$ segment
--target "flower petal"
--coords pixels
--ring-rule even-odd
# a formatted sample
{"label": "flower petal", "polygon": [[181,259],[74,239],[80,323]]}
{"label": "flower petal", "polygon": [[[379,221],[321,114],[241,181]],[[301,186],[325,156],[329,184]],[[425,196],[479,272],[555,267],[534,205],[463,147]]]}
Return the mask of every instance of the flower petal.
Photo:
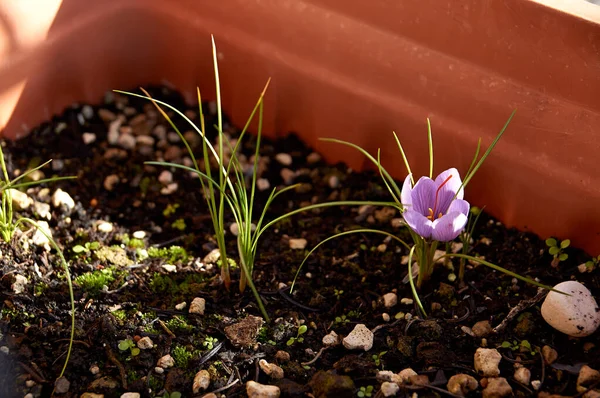
{"label": "flower petal", "polygon": [[429,216],[429,209],[433,208],[435,200],[435,192],[437,188],[434,181],[427,177],[421,177],[417,182],[413,188],[411,195],[412,199],[413,210],[425,216]]}
{"label": "flower petal", "polygon": [[[436,189],[442,184],[451,176],[451,178],[439,189],[436,209],[436,213],[440,213],[444,214],[448,212],[448,208],[454,198],[462,183],[460,176],[456,168],[451,168],[439,174],[435,179]],[[463,199],[464,195],[464,188],[456,195],[456,199]]]}
{"label": "flower petal", "polygon": [[469,210],[470,210],[470,206],[469,202],[459,199],[455,199],[450,205],[448,209],[447,213],[458,212],[464,214],[468,216]]}
{"label": "flower petal", "polygon": [[401,202],[404,208],[411,208],[412,206],[412,197],[411,193],[413,188],[412,187],[412,181],[411,183],[412,174],[408,174],[408,176],[406,177],[402,186],[401,195]]}
{"label": "flower petal", "polygon": [[460,212],[451,212],[432,222],[432,239],[442,242],[447,242],[455,239],[464,228],[467,222],[467,215]]}
{"label": "flower petal", "polygon": [[426,239],[431,238],[433,228],[432,227],[433,222],[418,212],[410,210],[406,210],[403,214],[404,219],[411,229],[413,229],[417,234]]}

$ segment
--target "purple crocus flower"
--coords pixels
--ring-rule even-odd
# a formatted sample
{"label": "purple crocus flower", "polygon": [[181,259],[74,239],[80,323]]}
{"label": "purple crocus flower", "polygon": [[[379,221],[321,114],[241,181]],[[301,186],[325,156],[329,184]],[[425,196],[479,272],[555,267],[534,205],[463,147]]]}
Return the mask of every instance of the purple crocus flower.
{"label": "purple crocus flower", "polygon": [[404,210],[403,217],[412,230],[425,239],[432,239],[437,241],[446,242],[453,240],[461,233],[467,222],[467,217],[470,207],[469,203],[463,199],[464,189],[459,189],[462,183],[458,171],[453,167],[437,175],[436,180],[426,177],[421,177],[413,188],[411,182],[411,173],[406,177],[401,193],[401,200]]}

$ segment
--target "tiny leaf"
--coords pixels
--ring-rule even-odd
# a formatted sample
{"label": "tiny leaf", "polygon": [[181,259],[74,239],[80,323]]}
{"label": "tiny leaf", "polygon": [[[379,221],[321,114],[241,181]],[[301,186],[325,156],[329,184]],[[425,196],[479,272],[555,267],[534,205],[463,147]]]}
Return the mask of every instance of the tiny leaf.
{"label": "tiny leaf", "polygon": [[569,247],[570,244],[570,240],[568,239],[566,239],[562,241],[560,245],[562,249]]}
{"label": "tiny leaf", "polygon": [[298,329],[298,335],[299,335],[303,334],[307,332],[307,326],[305,325],[301,325]]}
{"label": "tiny leaf", "polygon": [[567,260],[568,256],[568,254],[566,253],[562,253],[561,255],[560,253],[559,259],[560,261],[564,261]]}
{"label": "tiny leaf", "polygon": [[552,238],[547,238],[545,242],[547,246],[551,247],[555,247],[557,246],[557,242],[556,239]]}
{"label": "tiny leaf", "polygon": [[121,340],[120,342],[119,340],[118,346],[119,350],[124,351],[128,349],[129,347],[129,342],[126,340]]}
{"label": "tiny leaf", "polygon": [[72,248],[73,252],[77,253],[78,254],[86,251],[88,250],[84,247],[80,245],[77,245]]}
{"label": "tiny leaf", "polygon": [[140,349],[136,347],[132,347],[134,348],[131,348],[131,352],[132,356],[136,356],[140,354]]}
{"label": "tiny leaf", "polygon": [[559,247],[553,246],[549,248],[549,254],[555,256],[559,253],[560,249],[558,248]]}

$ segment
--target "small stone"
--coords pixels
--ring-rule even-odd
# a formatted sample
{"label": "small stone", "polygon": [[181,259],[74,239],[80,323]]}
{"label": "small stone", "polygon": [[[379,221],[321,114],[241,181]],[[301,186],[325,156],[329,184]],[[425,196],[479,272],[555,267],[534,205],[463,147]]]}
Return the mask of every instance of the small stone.
{"label": "small stone", "polygon": [[175,305],[176,310],[177,310],[181,311],[186,308],[187,304],[186,302],[182,302]]}
{"label": "small stone", "polygon": [[180,142],[181,140],[180,136],[175,132],[174,131],[170,131],[167,135],[167,138],[170,143],[174,143],[175,144]]}
{"label": "small stone", "polygon": [[569,296],[551,290],[546,297],[541,307],[541,313],[543,318],[549,325],[563,333],[573,337],[582,337],[587,336],[595,332],[600,325],[600,308],[589,290],[581,283],[574,281],[568,281],[557,284],[554,289],[571,295]]}
{"label": "small stone", "polygon": [[163,374],[165,370],[164,368],[160,367],[158,367],[158,366],[154,368],[154,372],[158,374]]}
{"label": "small stone", "polygon": [[66,209],[71,210],[75,207],[75,203],[71,196],[66,192],[59,188],[53,193],[52,199],[52,203],[54,207],[58,208],[64,206]]}
{"label": "small stone", "polygon": [[53,171],[60,171],[64,169],[65,162],[61,159],[54,159],[51,166]]}
{"label": "small stone", "polygon": [[82,398],[104,398],[104,394],[99,394],[87,392],[85,392],[79,397]]}
{"label": "small stone", "polygon": [[385,322],[389,322],[391,318],[389,314],[387,313],[383,313],[382,316],[382,320]]}
{"label": "small stone", "polygon": [[89,370],[92,375],[96,375],[99,374],[100,370],[99,366],[95,364],[94,364],[90,366]]}
{"label": "small stone", "polygon": [[84,144],[88,145],[96,141],[97,138],[95,133],[86,132],[82,134],[82,139],[84,143]]}
{"label": "small stone", "polygon": [[119,137],[120,135],[119,130],[123,122],[123,120],[120,116],[119,118],[109,123],[109,130],[107,134],[107,141],[108,141],[110,145],[115,145],[118,143]]}
{"label": "small stone", "polygon": [[32,380],[27,380],[25,383],[25,384],[27,388],[31,388],[35,386],[36,384],[36,382]]}
{"label": "small stone", "polygon": [[151,147],[153,146],[155,142],[155,138],[151,136],[145,135],[141,135],[136,137],[136,141],[137,145],[142,146],[146,146]]}
{"label": "small stone", "polygon": [[41,218],[48,220],[52,219],[51,218],[51,214],[50,205],[46,203],[35,201],[34,202],[34,210],[37,215]]}
{"label": "small stone", "polygon": [[220,252],[218,248],[215,248],[210,252],[203,258],[202,262],[206,264],[213,264],[217,262],[219,260],[220,256]]}
{"label": "small stone", "polygon": [[264,178],[259,178],[258,180],[257,178],[256,184],[259,191],[264,191],[270,188],[270,183],[268,179]]}
{"label": "small stone", "polygon": [[475,337],[476,337],[472,330],[472,329],[467,326],[461,326],[461,331],[470,336]]}
{"label": "small stone", "polygon": [[528,385],[530,381],[531,377],[531,371],[528,369],[524,367],[520,367],[515,370],[514,375],[515,380],[525,385]]}
{"label": "small stone", "polygon": [[448,381],[447,386],[448,391],[456,395],[462,396],[466,396],[468,393],[477,389],[479,384],[475,378],[469,375],[465,374],[456,374],[451,377]]}
{"label": "small stone", "polygon": [[31,239],[32,242],[36,245],[44,248],[46,251],[50,251],[50,244],[49,246],[50,240],[48,239],[52,238],[52,231],[49,226],[48,222],[44,221],[37,221],[38,228],[35,229],[35,232]]}
{"label": "small stone", "polygon": [[106,177],[103,183],[104,188],[109,191],[112,191],[117,184],[119,183],[120,179],[117,174],[111,174]]}
{"label": "small stone", "polygon": [[314,374],[308,384],[311,388],[314,397],[325,398],[348,397],[356,396],[355,385],[351,377],[346,375],[338,375],[332,372],[319,371]]}
{"label": "small stone", "polygon": [[280,153],[274,156],[277,162],[284,166],[290,166],[292,163],[293,161],[292,156],[286,153]]}
{"label": "small stone", "polygon": [[132,234],[133,238],[138,239],[144,239],[146,236],[146,232],[142,230],[137,230],[139,231],[136,231]]}
{"label": "small stone", "polygon": [[382,383],[380,389],[382,394],[386,397],[395,396],[399,390],[400,387],[396,383],[388,382],[387,381]]}
{"label": "small stone", "polygon": [[174,360],[171,355],[167,354],[160,358],[157,362],[157,366],[162,367],[160,368],[166,369],[174,366],[175,364]]}
{"label": "small stone", "polygon": [[167,186],[162,188],[160,192],[163,195],[169,195],[177,191],[178,189],[178,183],[174,182],[167,185]]}
{"label": "small stone", "polygon": [[482,392],[483,398],[500,398],[512,395],[512,388],[509,384],[505,378],[497,377],[489,378],[487,385]]}
{"label": "small stone", "polygon": [[126,151],[122,149],[118,148],[110,148],[106,150],[104,154],[104,158],[108,160],[121,160],[126,159],[128,155]]}
{"label": "small stone", "polygon": [[154,344],[150,337],[145,336],[147,337],[142,337],[137,343],[137,347],[142,350],[154,348]]}
{"label": "small stone", "polygon": [[21,294],[25,292],[28,281],[26,277],[22,275],[18,274],[15,274],[13,283],[11,284],[11,288],[15,294]]}
{"label": "small stone", "polygon": [[407,305],[413,305],[414,302],[413,299],[409,298],[402,298],[400,302],[402,303],[400,304]]}
{"label": "small stone", "polygon": [[204,298],[197,297],[195,298],[194,298],[190,305],[189,309],[189,313],[204,315],[205,310],[206,302]]}
{"label": "small stone", "polygon": [[411,368],[406,368],[401,371],[398,374],[402,383],[408,383],[413,376],[418,376],[418,374]]}
{"label": "small stone", "polygon": [[224,331],[227,337],[234,346],[239,347],[248,347],[254,345],[258,336],[260,330],[264,323],[263,319],[256,316],[250,315],[238,322],[224,328]]}
{"label": "small stone", "polygon": [[289,245],[290,249],[297,250],[303,250],[306,248],[307,244],[307,240],[303,238],[293,238],[289,239]]}
{"label": "small stone", "polygon": [[101,221],[96,225],[96,229],[100,232],[108,233],[113,231],[113,225],[110,223],[105,221]]}
{"label": "small stone", "polygon": [[158,181],[162,184],[166,186],[173,182],[173,176],[171,172],[167,170],[163,170],[160,174],[158,178]]}
{"label": "small stone", "polygon": [[587,365],[583,365],[580,370],[577,380],[577,391],[581,393],[587,391],[591,386],[596,384],[596,383],[600,382],[600,372],[592,368]]}
{"label": "small stone", "polygon": [[205,390],[209,387],[211,379],[208,371],[203,369],[198,372],[195,376],[193,381],[193,385],[192,389],[194,394],[198,394],[200,390]]}
{"label": "small stone", "polygon": [[9,347],[5,346],[0,346],[0,352],[2,352],[2,353],[7,355],[11,352],[10,351]]}
{"label": "small stone", "polygon": [[211,392],[211,393],[206,394],[201,397],[202,398],[218,398],[218,396],[214,393]]}
{"label": "small stone", "polygon": [[323,337],[322,341],[323,345],[327,347],[339,345],[340,341],[339,342],[339,337],[337,333],[333,331],[331,331],[331,332]]}
{"label": "small stone", "polygon": [[64,394],[68,392],[70,387],[70,383],[64,376],[59,378],[55,381],[55,390],[54,392],[58,394]]}
{"label": "small stone", "polygon": [[24,398],[34,398],[34,395],[31,393],[29,393],[25,395]]}
{"label": "small stone", "polygon": [[390,308],[396,305],[398,301],[398,298],[396,294],[392,292],[383,295],[383,299],[384,307],[389,308]]}
{"label": "small stone", "polygon": [[536,391],[538,391],[540,389],[542,382],[541,384],[541,380],[534,380],[532,381],[531,382],[532,388]]}
{"label": "small stone", "polygon": [[558,352],[554,349],[551,347],[547,345],[546,345],[542,347],[542,355],[545,361],[545,363],[549,365],[555,362],[558,358]]}
{"label": "small stone", "polygon": [[319,153],[313,152],[309,154],[306,159],[309,164],[314,164],[320,161],[321,160],[321,156]]}
{"label": "small stone", "polygon": [[362,350],[367,351],[371,349],[373,345],[374,334],[363,324],[357,324],[347,337],[343,338],[343,344],[346,349],[353,350]]}
{"label": "small stone", "polygon": [[472,330],[473,334],[477,337],[485,337],[489,335],[492,331],[491,323],[487,320],[484,321],[480,321],[475,324],[472,328]]}
{"label": "small stone", "polygon": [[272,363],[268,363],[266,360],[262,359],[258,362],[261,369],[262,369],[264,373],[274,379],[282,379],[284,376],[284,372],[282,368],[277,365]]}
{"label": "small stone", "polygon": [[141,397],[140,393],[136,392],[125,392],[127,393],[123,393],[120,398],[139,398]]}
{"label": "small stone", "polygon": [[496,377],[500,375],[499,364],[502,358],[501,354],[495,349],[478,348],[474,355],[474,366],[476,371],[481,375],[487,377]]}
{"label": "small stone", "polygon": [[290,355],[288,352],[281,350],[280,350],[275,354],[275,358],[278,362],[283,363],[288,362],[290,359]]}
{"label": "small stone", "polygon": [[105,123],[108,122],[114,121],[117,117],[117,115],[111,111],[103,108],[99,108],[97,114],[98,112],[98,115]]}
{"label": "small stone", "polygon": [[91,119],[94,115],[94,111],[92,107],[89,105],[84,105],[82,108],[81,112],[83,116],[87,119]]}
{"label": "small stone", "polygon": [[249,398],[278,398],[280,395],[280,391],[279,387],[270,385],[265,385],[252,381],[248,381],[246,384],[246,392]]}
{"label": "small stone", "polygon": [[163,269],[167,272],[171,273],[175,273],[177,271],[177,267],[176,265],[168,264],[164,264],[160,267]]}
{"label": "small stone", "polygon": [[153,134],[157,139],[161,140],[165,140],[167,137],[167,130],[165,126],[163,125],[158,125],[154,127]]}
{"label": "small stone", "polygon": [[283,168],[280,172],[280,175],[285,185],[290,185],[293,183],[295,176],[295,172],[287,168]]}
{"label": "small stone", "polygon": [[175,161],[181,158],[182,154],[182,150],[180,147],[176,146],[169,146],[165,151],[163,156],[166,161]]}

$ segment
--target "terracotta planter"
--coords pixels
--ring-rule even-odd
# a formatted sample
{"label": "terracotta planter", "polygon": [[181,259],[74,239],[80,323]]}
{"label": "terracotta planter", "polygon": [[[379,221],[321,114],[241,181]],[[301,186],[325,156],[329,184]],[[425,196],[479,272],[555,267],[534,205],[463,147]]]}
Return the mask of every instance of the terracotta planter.
{"label": "terracotta planter", "polygon": [[341,137],[374,152],[380,146],[385,164],[400,179],[406,174],[390,132],[398,131],[417,175],[426,172],[426,118],[430,116],[434,133],[436,171],[453,165],[465,172],[480,136],[487,146],[515,107],[519,111],[505,136],[467,190],[467,199],[487,210],[508,225],[533,231],[544,237],[552,235],[572,239],[574,244],[595,253],[600,250],[600,179],[596,167],[600,144],[600,7],[583,1],[568,2],[570,10],[559,10],[562,0],[517,0],[442,2],[438,0],[402,1],[315,0],[293,1],[270,0],[178,1],[108,0],[91,2],[72,0],[3,0],[0,7],[0,129],[12,139],[76,101],[99,101],[107,89],[128,89],[143,84],[169,82],[191,98],[197,84],[207,98],[214,96],[209,34],[214,33],[220,51],[224,106],[237,124],[243,122],[268,76],[273,78],[266,102],[268,133],[295,131],[333,162],[343,160],[357,168],[368,166],[361,156],[346,148],[317,141],[318,137]]}

